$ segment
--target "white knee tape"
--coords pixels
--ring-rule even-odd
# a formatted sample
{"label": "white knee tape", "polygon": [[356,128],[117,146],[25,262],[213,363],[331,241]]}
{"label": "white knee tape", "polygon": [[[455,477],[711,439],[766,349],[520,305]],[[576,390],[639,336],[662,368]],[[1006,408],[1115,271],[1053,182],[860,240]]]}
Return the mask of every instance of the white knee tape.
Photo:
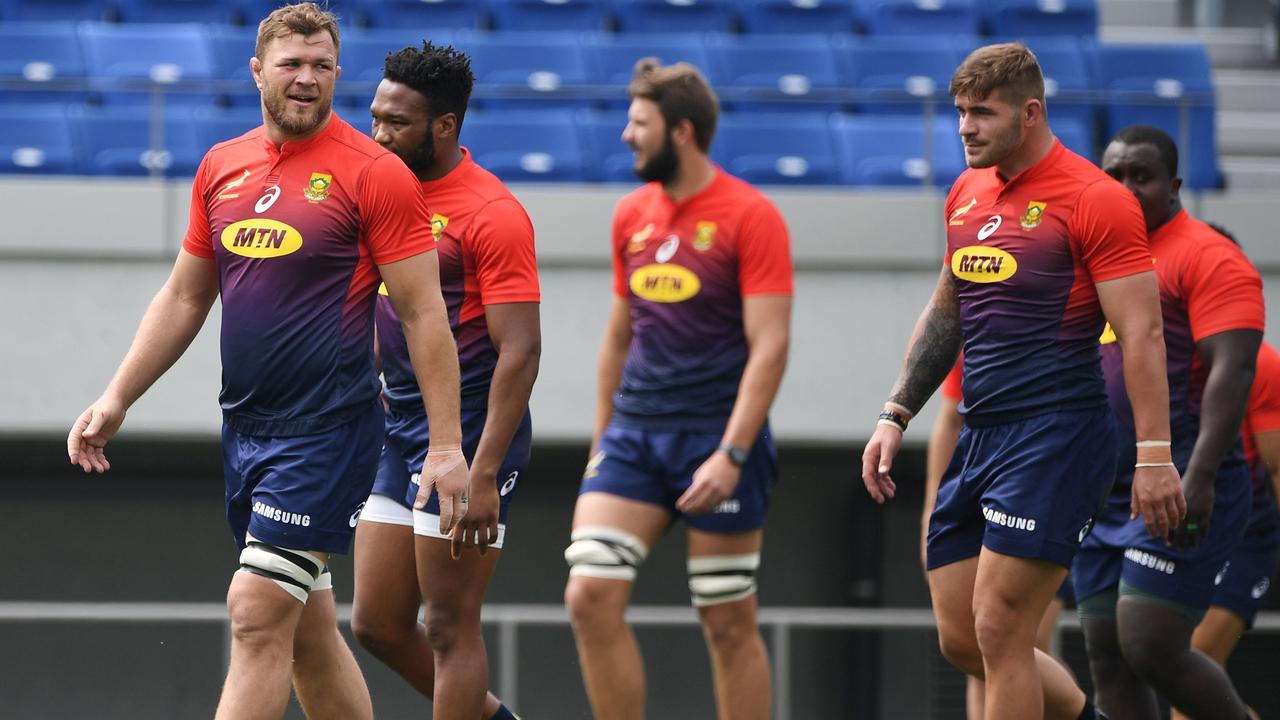
{"label": "white knee tape", "polygon": [[634,581],[638,566],[647,558],[648,546],[636,536],[616,528],[598,526],[579,528],[571,534],[571,543],[564,552],[564,556],[570,567],[570,575]]}
{"label": "white knee tape", "polygon": [[[319,558],[305,551],[284,549],[251,539],[240,555],[240,571],[252,573],[271,580],[300,602],[306,603],[309,594],[317,585],[322,576],[328,578],[327,568]],[[331,585],[331,578],[326,581]]]}
{"label": "white knee tape", "polygon": [[311,592],[333,590],[332,575],[327,565],[312,585]]}
{"label": "white knee tape", "polygon": [[736,555],[723,555],[691,557],[688,562],[689,584],[693,606],[699,607],[736,601],[751,596],[756,590],[756,575],[760,562],[759,553]]}

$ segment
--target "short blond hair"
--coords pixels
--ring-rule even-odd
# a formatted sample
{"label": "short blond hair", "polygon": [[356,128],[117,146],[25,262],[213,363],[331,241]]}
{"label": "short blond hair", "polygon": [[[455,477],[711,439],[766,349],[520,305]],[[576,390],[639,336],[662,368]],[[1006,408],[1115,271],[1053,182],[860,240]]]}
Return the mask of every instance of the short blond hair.
{"label": "short blond hair", "polygon": [[1044,103],[1044,80],[1038,60],[1032,51],[1020,42],[988,45],[974,50],[957,69],[952,77],[949,90],[952,97],[962,95],[977,101],[985,100],[998,93],[1002,99],[1017,104],[1032,98]]}
{"label": "short blond hair", "polygon": [[279,7],[259,23],[255,49],[255,55],[259,60],[263,59],[266,46],[271,40],[286,37],[296,33],[307,37],[318,32],[327,31],[333,39],[336,55],[340,47],[340,36],[337,16],[313,2],[302,2]]}
{"label": "short blond hair", "polygon": [[708,152],[716,130],[719,111],[718,98],[706,80],[696,67],[684,62],[663,66],[657,58],[650,57],[639,60],[635,66],[633,78],[628,88],[630,97],[650,100],[657,104],[669,130],[682,120],[689,120],[693,128],[696,144],[704,153]]}

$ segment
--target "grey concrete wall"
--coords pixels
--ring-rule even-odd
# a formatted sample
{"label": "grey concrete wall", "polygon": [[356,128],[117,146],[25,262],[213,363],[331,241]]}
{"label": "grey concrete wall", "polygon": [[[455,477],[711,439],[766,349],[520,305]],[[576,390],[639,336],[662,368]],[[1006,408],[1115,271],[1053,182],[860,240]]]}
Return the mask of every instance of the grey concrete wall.
{"label": "grey concrete wall", "polygon": [[[0,179],[0,343],[0,434],[63,434],[69,422],[99,393],[127,348],[143,310],[166,276],[185,227],[188,185],[145,180]],[[897,371],[909,332],[935,281],[943,247],[939,196],[933,193],[771,189],[791,229],[798,270],[791,363],[774,411],[774,428],[783,440],[844,441],[865,436]],[[527,186],[514,188],[532,215],[538,236],[543,294],[544,357],[533,401],[536,432],[541,439],[580,440],[589,434],[593,404],[595,357],[609,302],[608,231],[613,204],[628,188],[620,186],[561,187]],[[125,427],[127,433],[213,435],[220,425],[216,397],[220,379],[216,310],[184,358],[131,411]],[[1188,205],[1233,230],[1267,276],[1270,307],[1280,302],[1280,249],[1273,227],[1274,198],[1264,196],[1190,197]],[[1268,324],[1273,335],[1280,327],[1273,314]]]}

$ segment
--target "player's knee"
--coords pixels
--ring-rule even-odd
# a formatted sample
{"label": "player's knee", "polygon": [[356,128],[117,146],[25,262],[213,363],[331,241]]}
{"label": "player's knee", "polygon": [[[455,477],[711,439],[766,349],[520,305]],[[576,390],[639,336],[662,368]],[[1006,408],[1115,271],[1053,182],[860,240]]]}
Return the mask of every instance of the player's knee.
{"label": "player's knee", "polygon": [[425,622],[428,643],[436,657],[442,659],[447,657],[454,649],[463,633],[474,633],[478,636],[480,632],[479,613],[468,613],[450,604],[436,603],[429,603],[425,611]]}
{"label": "player's knee", "polygon": [[382,658],[409,634],[414,628],[404,628],[392,621],[389,617],[372,612],[365,606],[356,604],[353,608],[351,620],[352,633],[358,644],[376,657]]}
{"label": "player's knee", "polygon": [[701,619],[708,644],[720,652],[731,652],[753,641],[758,635],[753,604],[744,602],[714,604],[700,608]]}
{"label": "player's knee", "polygon": [[575,629],[580,631],[585,630],[600,629],[610,626],[621,626],[630,586],[625,584],[603,579],[583,576],[570,576],[565,591],[565,602]]}
{"label": "player's knee", "polygon": [[1164,676],[1177,666],[1176,660],[1190,650],[1187,645],[1176,642],[1179,633],[1171,633],[1153,626],[1135,628],[1121,626],[1119,634],[1119,649],[1125,663],[1139,676],[1153,685],[1159,687]]}
{"label": "player's knee", "polygon": [[973,634],[939,627],[939,646],[941,654],[955,667],[970,676],[981,677],[983,670],[983,664],[981,652]]}
{"label": "player's knee", "polygon": [[715,555],[691,557],[688,561],[689,587],[693,606],[700,608],[737,602],[753,596],[756,591],[756,575],[760,562],[760,554],[757,552],[731,555]]}

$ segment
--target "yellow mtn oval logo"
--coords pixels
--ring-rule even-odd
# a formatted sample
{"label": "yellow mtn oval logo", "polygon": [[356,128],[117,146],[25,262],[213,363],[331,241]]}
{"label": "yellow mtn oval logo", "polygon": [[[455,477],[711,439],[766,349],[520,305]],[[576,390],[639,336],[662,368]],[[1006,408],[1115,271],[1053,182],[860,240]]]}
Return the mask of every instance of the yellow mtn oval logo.
{"label": "yellow mtn oval logo", "polygon": [[257,218],[232,223],[221,232],[221,243],[230,253],[251,258],[270,258],[283,256],[295,252],[303,246],[303,239],[300,233],[293,227],[282,222],[263,218]]}
{"label": "yellow mtn oval logo", "polygon": [[951,268],[955,277],[977,283],[990,283],[1006,281],[1017,272],[1017,262],[1012,255],[1002,249],[986,246],[969,246],[953,252],[951,263]]}
{"label": "yellow mtn oval logo", "polygon": [[632,292],[643,299],[663,303],[675,303],[685,301],[697,295],[701,288],[700,278],[690,270],[682,266],[669,263],[657,263],[644,266],[631,273],[629,284]]}

